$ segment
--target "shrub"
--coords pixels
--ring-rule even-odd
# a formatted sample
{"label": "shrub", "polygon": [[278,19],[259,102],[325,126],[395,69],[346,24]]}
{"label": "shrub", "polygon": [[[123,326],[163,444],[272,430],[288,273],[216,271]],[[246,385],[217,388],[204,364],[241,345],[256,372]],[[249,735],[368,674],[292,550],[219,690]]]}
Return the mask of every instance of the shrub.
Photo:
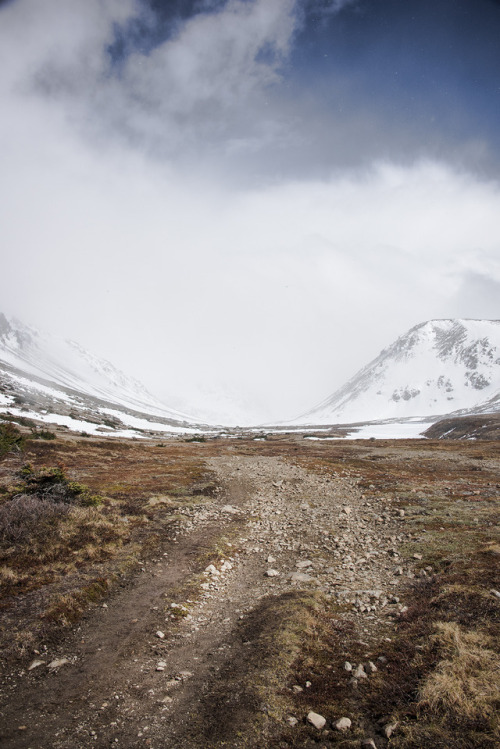
{"label": "shrub", "polygon": [[34,495],[20,494],[0,506],[0,541],[4,544],[25,544],[32,541],[35,537],[40,538],[52,535],[62,517],[66,516],[69,511],[69,506],[48,498],[44,498]]}
{"label": "shrub", "polygon": [[8,422],[0,424],[0,458],[12,451],[21,451],[24,446],[24,437],[18,428],[11,422]]}
{"label": "shrub", "polygon": [[98,506],[102,501],[102,496],[93,494],[87,485],[68,480],[62,467],[41,468],[38,472],[34,471],[31,465],[27,464],[20,472],[25,481],[22,491],[27,494],[34,494],[41,498],[46,498],[59,503],[88,506]]}

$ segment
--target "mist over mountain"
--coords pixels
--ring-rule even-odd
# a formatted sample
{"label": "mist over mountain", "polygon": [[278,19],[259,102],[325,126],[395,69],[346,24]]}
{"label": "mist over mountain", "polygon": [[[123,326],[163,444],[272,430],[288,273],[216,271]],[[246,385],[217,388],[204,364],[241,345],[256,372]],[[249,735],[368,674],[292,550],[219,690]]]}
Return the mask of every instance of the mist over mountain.
{"label": "mist over mountain", "polygon": [[342,387],[317,406],[292,422],[296,424],[324,424],[347,423],[417,417],[434,417],[457,412],[494,412],[500,410],[500,320],[476,320],[448,319],[427,321],[414,327],[381,352],[379,356],[362,369]]}
{"label": "mist over mountain", "polygon": [[[184,401],[182,410],[170,407],[149,392],[142,383],[122,372],[109,362],[94,355],[74,341],[55,337],[0,313],[0,415],[31,418],[94,434],[110,433],[119,436],[153,435],[159,432],[183,433],[210,429],[209,424],[227,427],[248,427],[258,425],[259,419],[251,421],[252,407],[251,399],[245,402],[222,381],[217,389],[208,386],[196,393],[196,403]],[[451,414],[487,414],[500,412],[500,320],[431,320],[419,324],[400,337],[331,396],[303,415],[286,423],[289,427],[322,426],[376,422],[405,422],[415,419],[431,423]],[[392,436],[417,435],[419,431],[413,428],[410,432],[394,430]],[[179,394],[172,391],[171,402],[177,405],[180,401]]]}
{"label": "mist over mountain", "polygon": [[56,337],[0,313],[0,410],[16,415],[21,415],[93,433],[109,431],[130,434],[130,430],[189,431],[196,425],[195,419],[179,411],[170,408],[154,396],[137,380],[125,374],[108,361],[99,358],[74,341]]}

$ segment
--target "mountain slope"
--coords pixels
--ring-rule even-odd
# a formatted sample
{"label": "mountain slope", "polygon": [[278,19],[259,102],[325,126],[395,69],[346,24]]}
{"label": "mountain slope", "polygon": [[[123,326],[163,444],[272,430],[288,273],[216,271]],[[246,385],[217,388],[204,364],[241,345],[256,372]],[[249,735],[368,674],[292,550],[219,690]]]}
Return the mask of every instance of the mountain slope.
{"label": "mountain slope", "polygon": [[8,319],[0,312],[0,406],[23,405],[24,409],[29,409],[34,417],[38,414],[46,421],[46,414],[77,417],[94,424],[104,421],[138,428],[160,426],[183,427],[196,424],[194,419],[179,411],[169,408],[149,393],[141,383],[126,375],[109,362],[96,357],[74,341],[64,340],[41,332],[14,319]]}
{"label": "mountain slope", "polygon": [[451,319],[430,321],[418,325],[399,338],[330,397],[313,409],[295,420],[293,424],[325,424],[363,422],[389,419],[437,416],[459,411],[479,411],[494,412],[500,410],[500,320],[465,320]]}

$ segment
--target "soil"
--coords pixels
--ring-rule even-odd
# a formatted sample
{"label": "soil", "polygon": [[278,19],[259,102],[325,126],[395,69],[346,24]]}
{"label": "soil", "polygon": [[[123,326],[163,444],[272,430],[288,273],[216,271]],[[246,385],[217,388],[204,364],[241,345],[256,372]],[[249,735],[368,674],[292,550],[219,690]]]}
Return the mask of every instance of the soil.
{"label": "soil", "polygon": [[[336,606],[336,617],[353,628],[367,655],[380,651],[380,643],[390,640],[403,607],[401,600],[418,571],[419,560],[400,556],[402,545],[419,544],[422,538],[407,526],[402,503],[374,501],[354,471],[329,470],[319,466],[313,448],[297,455],[295,442],[276,456],[263,442],[260,450],[255,443],[246,452],[226,445],[220,450],[201,446],[207,469],[215,475],[219,490],[191,510],[174,535],[166,537],[152,559],[145,559],[140,573],[113,590],[104,603],[94,608],[56,644],[27,655],[22,664],[10,664],[2,674],[1,745],[7,749],[174,748],[268,746],[265,736],[287,721],[286,698],[294,689],[289,676],[277,687],[283,691],[283,714],[276,717],[276,708],[262,703],[256,684],[269,662],[269,645],[283,610],[305,593],[319,594]],[[403,454],[390,444],[387,451],[405,467]],[[336,655],[339,669],[349,654],[341,652]],[[259,714],[258,737],[250,729]],[[47,666],[60,658],[68,661],[51,669]],[[362,447],[365,456],[375,449],[367,443]],[[44,664],[28,670],[35,658]]]}

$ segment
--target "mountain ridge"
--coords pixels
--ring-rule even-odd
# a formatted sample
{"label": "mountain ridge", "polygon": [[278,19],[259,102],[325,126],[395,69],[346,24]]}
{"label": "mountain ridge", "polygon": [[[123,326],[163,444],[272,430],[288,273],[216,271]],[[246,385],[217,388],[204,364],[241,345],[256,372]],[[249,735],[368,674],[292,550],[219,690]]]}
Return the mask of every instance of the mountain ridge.
{"label": "mountain ridge", "polygon": [[298,424],[330,424],[380,420],[390,418],[429,417],[484,408],[494,411],[500,410],[500,321],[445,318],[419,323],[397,339],[330,396],[289,423]]}
{"label": "mountain ridge", "polygon": [[92,430],[92,424],[99,424],[98,430],[104,431],[105,426],[136,429],[153,429],[179,431],[194,431],[205,426],[198,424],[194,418],[167,406],[149,392],[138,380],[125,374],[107,360],[98,357],[76,342],[47,334],[14,318],[8,318],[0,312],[0,405],[22,411],[31,413],[31,417],[45,420],[49,413],[56,423],[75,429],[83,425]]}

